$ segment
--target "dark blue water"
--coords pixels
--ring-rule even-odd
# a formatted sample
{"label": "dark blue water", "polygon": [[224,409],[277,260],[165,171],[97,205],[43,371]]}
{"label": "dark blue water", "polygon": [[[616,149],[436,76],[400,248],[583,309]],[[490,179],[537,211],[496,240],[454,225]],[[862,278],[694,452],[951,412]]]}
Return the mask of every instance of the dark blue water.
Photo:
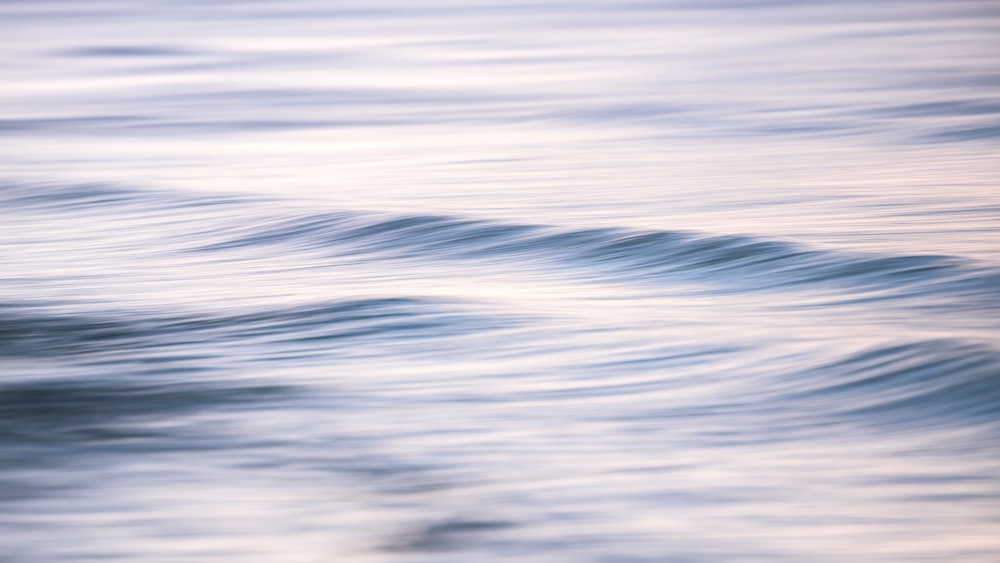
{"label": "dark blue water", "polygon": [[0,561],[16,563],[99,561],[171,562],[614,563],[995,561],[1000,554],[1000,196],[997,7],[988,1],[762,2],[316,2],[77,2],[5,2],[0,177]]}

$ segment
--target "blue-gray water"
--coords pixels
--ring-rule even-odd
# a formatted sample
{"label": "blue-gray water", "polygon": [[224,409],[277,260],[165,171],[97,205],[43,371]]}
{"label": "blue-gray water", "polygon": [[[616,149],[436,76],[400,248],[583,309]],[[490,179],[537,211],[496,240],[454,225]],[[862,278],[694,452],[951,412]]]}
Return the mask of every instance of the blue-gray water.
{"label": "blue-gray water", "polygon": [[1000,169],[1000,9],[995,1],[669,0],[648,2],[449,0],[132,1],[8,0],[0,6],[3,34],[0,179],[0,562],[81,562],[434,563],[994,562],[1000,558]]}

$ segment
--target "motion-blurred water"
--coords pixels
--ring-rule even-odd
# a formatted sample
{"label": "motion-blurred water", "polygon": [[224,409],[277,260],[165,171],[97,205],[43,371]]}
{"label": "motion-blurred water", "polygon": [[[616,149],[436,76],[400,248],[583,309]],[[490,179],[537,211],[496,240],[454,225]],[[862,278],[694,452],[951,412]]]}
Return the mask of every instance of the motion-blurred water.
{"label": "motion-blurred water", "polygon": [[0,245],[0,561],[16,563],[101,561],[427,563],[994,562],[1000,555],[1000,189],[999,9],[994,1],[812,0],[513,1],[9,0],[3,3]]}

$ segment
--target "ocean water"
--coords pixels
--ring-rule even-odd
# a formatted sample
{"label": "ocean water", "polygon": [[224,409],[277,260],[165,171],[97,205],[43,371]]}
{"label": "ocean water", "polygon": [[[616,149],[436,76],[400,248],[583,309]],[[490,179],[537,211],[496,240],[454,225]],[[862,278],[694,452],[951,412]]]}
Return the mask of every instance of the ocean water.
{"label": "ocean water", "polygon": [[1000,7],[991,0],[652,0],[646,1],[320,0],[8,0],[0,6],[3,34],[0,175],[0,562],[9,563],[89,562],[434,563],[996,562],[1000,552]]}

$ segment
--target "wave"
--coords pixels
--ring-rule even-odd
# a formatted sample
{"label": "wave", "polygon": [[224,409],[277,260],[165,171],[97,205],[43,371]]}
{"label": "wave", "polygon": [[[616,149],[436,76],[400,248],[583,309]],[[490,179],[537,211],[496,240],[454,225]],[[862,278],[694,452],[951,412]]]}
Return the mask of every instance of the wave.
{"label": "wave", "polygon": [[19,445],[34,449],[52,444],[87,442],[114,444],[126,439],[154,439],[166,434],[165,430],[142,428],[141,421],[160,416],[171,416],[206,409],[216,409],[220,406],[253,405],[279,400],[301,391],[291,386],[258,383],[180,382],[167,383],[163,382],[82,378],[8,383],[0,386],[0,443],[8,448]]}
{"label": "wave", "polygon": [[130,350],[146,353],[180,350],[202,346],[252,345],[256,347],[309,345],[328,349],[339,346],[355,346],[361,341],[390,339],[397,344],[402,340],[465,334],[510,326],[513,322],[510,318],[472,313],[455,305],[427,299],[392,297],[348,300],[223,314],[193,313],[185,315],[158,315],[145,312],[124,311],[119,314],[55,313],[38,306],[0,306],[0,357],[51,357],[112,352],[117,362],[123,360],[122,352]]}
{"label": "wave", "polygon": [[[581,403],[633,397],[638,407],[625,413],[601,414],[615,420],[642,421],[658,420],[697,421],[706,429],[705,440],[719,440],[728,445],[807,440],[818,434],[823,436],[856,437],[860,434],[921,431],[952,428],[1000,430],[1000,350],[990,343],[955,338],[890,342],[862,349],[838,350],[839,344],[792,356],[769,353],[765,345],[744,350],[689,346],[668,353],[648,351],[643,358],[613,358],[603,363],[574,365],[574,372],[590,374],[588,378],[567,380],[562,387],[527,392],[525,398],[550,404],[554,401]],[[691,392],[708,386],[713,390],[709,393]]]}
{"label": "wave", "polygon": [[931,254],[892,255],[813,248],[796,242],[749,235],[721,235],[692,231],[646,230],[618,227],[581,229],[436,215],[392,215],[354,210],[307,212],[287,201],[134,190],[91,184],[78,186],[16,185],[0,189],[0,202],[6,206],[56,211],[140,213],[145,217],[151,209],[186,218],[185,234],[167,233],[163,236],[181,238],[184,252],[227,252],[237,250],[274,250],[286,255],[304,251],[357,259],[490,263],[512,268],[568,268],[576,278],[693,284],[707,291],[720,287],[728,291],[783,291],[809,289],[846,293],[848,299],[919,297],[941,294],[974,301],[976,306],[993,308],[1000,303],[1000,268],[961,257]]}
{"label": "wave", "polygon": [[787,390],[774,397],[775,403],[788,403],[811,419],[824,414],[841,422],[872,424],[910,428],[929,426],[955,425],[964,426],[974,422],[995,425],[1000,421],[1000,351],[984,345],[956,340],[945,339],[885,345],[850,354],[819,367],[800,372],[775,386]]}
{"label": "wave", "polygon": [[268,225],[255,225],[223,240],[198,247],[199,251],[222,251],[241,248],[279,247],[283,252],[299,250],[325,251],[335,255],[369,256],[380,259],[476,260],[516,266],[547,264],[573,268],[576,273],[609,276],[614,280],[675,281],[738,289],[742,291],[817,288],[852,291],[863,290],[880,291],[880,297],[924,295],[943,291],[1000,303],[1000,270],[958,257],[942,255],[885,255],[814,249],[794,242],[739,235],[716,235],[684,231],[658,231],[617,228],[571,229],[540,225],[523,225],[436,215],[389,216],[346,212],[317,214],[272,220]]}

